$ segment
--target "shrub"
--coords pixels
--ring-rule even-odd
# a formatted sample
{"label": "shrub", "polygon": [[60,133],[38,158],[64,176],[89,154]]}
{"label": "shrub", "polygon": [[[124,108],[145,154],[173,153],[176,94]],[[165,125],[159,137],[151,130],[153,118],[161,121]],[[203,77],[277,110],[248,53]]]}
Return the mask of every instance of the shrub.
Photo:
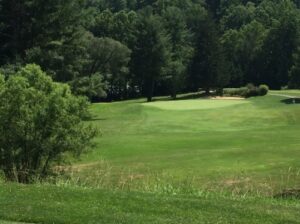
{"label": "shrub", "polygon": [[267,94],[269,90],[269,87],[266,85],[261,85],[258,87],[254,86],[253,84],[247,84],[247,86],[246,87],[236,88],[230,88],[224,89],[224,95],[229,96],[238,96],[247,98],[257,96],[263,96]]}
{"label": "shrub", "polygon": [[50,173],[51,167],[58,164],[71,155],[78,156],[88,147],[91,140],[96,135],[96,130],[82,123],[87,114],[88,104],[86,98],[73,96],[68,85],[53,82],[51,78],[41,71],[40,67],[33,65],[28,65],[6,79],[0,74],[0,168],[4,173],[6,179],[10,181],[15,181],[23,183],[28,183],[38,178],[44,178]]}
{"label": "shrub", "polygon": [[264,85],[260,85],[258,89],[259,89],[259,94],[260,96],[264,96],[268,94],[269,88],[268,86],[263,84]]}
{"label": "shrub", "polygon": [[230,88],[224,89],[224,95],[227,96],[237,96],[246,97],[248,89],[246,87],[242,87],[240,88]]}

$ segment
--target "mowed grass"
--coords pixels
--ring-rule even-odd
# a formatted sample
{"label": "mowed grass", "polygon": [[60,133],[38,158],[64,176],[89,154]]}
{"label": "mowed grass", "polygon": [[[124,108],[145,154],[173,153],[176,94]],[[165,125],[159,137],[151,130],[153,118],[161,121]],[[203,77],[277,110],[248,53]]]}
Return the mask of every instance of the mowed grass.
{"label": "mowed grass", "polygon": [[182,111],[191,110],[202,110],[213,109],[218,108],[229,107],[242,104],[249,103],[249,101],[241,100],[217,100],[207,99],[204,99],[200,100],[192,100],[172,101],[163,101],[147,103],[143,103],[142,105],[144,106],[148,106],[153,107],[164,110],[178,110]]}
{"label": "mowed grass", "polygon": [[[238,101],[224,100],[205,100],[201,99],[189,100],[167,101],[164,97],[153,103],[146,103],[142,100],[137,100],[105,104],[94,104],[91,108],[92,118],[89,122],[100,128],[103,132],[95,141],[96,146],[94,150],[87,153],[68,170],[66,179],[62,177],[55,185],[50,184],[20,185],[0,182],[0,223],[8,224],[23,223],[47,223],[51,224],[72,223],[101,223],[105,224],[134,223],[181,224],[222,223],[300,223],[300,206],[299,199],[280,199],[272,196],[288,188],[300,188],[300,137],[300,104],[293,104],[284,97],[269,95],[267,96]],[[277,94],[289,94],[281,92],[271,92]],[[299,90],[292,93],[300,95]]]}
{"label": "mowed grass", "polygon": [[[300,187],[300,104],[287,104],[284,97],[268,95],[270,96],[260,97],[243,100],[215,100],[203,99],[168,101],[164,99],[150,103],[140,100],[103,104],[94,104],[91,109],[93,117],[91,122],[102,130],[102,135],[96,139],[96,149],[83,156],[82,160],[75,165],[73,175],[86,185],[122,189],[156,191],[158,187],[166,186],[182,188],[182,186],[195,189],[220,190],[226,189],[244,193],[249,192],[272,195],[284,189]],[[300,91],[292,92],[300,95]]]}
{"label": "mowed grass", "polygon": [[[247,224],[262,223],[266,224],[277,223],[291,224],[300,222],[300,205],[297,201],[289,200],[288,201],[269,199],[255,198],[246,198],[248,199],[220,197],[216,195],[197,197],[183,196],[169,196],[163,195],[127,192],[118,192],[90,189],[48,186],[26,186],[10,184],[0,184],[0,219],[32,223],[59,224],[80,224],[84,223],[95,224],[160,224],[185,224],[220,223],[224,224],[241,223]],[[1,223],[10,224],[8,221]]]}

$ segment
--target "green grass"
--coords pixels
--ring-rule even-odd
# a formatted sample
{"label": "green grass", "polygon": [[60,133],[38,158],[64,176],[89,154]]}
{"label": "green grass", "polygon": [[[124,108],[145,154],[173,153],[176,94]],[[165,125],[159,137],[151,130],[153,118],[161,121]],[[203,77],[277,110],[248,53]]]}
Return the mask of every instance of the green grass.
{"label": "green grass", "polygon": [[[300,201],[273,199],[273,195],[289,188],[300,189],[300,104],[289,104],[285,97],[269,95],[245,100],[207,100],[201,99],[169,101],[165,98],[158,98],[154,103],[147,103],[143,100],[139,100],[102,104],[94,104],[91,108],[92,118],[90,122],[101,129],[102,134],[95,139],[96,146],[94,150],[87,153],[68,170],[66,176],[61,177],[54,186],[44,184],[28,186],[0,183],[0,220],[7,220],[36,223],[173,223],[300,223]],[[270,93],[300,96],[300,91],[273,91]]]}
{"label": "green grass", "polygon": [[56,224],[65,223],[79,224],[86,223],[109,224],[113,223],[118,224],[130,224],[134,223],[151,224],[162,224],[174,223],[178,224],[223,223],[243,223],[247,224],[256,223],[262,223],[266,224],[270,223],[300,223],[300,204],[296,201],[284,201],[271,199],[251,198],[247,199],[222,197],[215,195],[197,197],[181,196],[165,196],[153,194],[146,194],[130,192],[114,192],[108,191],[77,188],[70,188],[47,186],[27,186],[7,184],[5,185],[0,185],[0,219],[36,223]]}
{"label": "green grass", "polygon": [[270,91],[271,94],[275,93],[276,94],[282,94],[294,96],[300,97],[300,91],[298,90],[283,90],[279,91]]}
{"label": "green grass", "polygon": [[109,104],[96,104],[90,109],[94,117],[92,123],[102,129],[102,136],[96,139],[97,146],[95,150],[85,155],[75,167],[74,176],[81,177],[81,181],[88,185],[106,186],[110,188],[140,190],[155,191],[156,186],[167,184],[177,187],[188,184],[191,188],[215,190],[225,189],[234,190],[241,192],[251,192],[271,195],[285,188],[300,187],[300,149],[300,104],[287,104],[281,101],[286,98],[277,96],[266,96],[244,100],[206,100],[200,99],[179,101],[159,101],[151,103],[146,103],[141,100],[121,102]]}
{"label": "green grass", "polygon": [[218,100],[204,99],[202,100],[192,100],[172,101],[163,101],[151,103],[145,103],[141,105],[145,106],[149,106],[164,110],[177,110],[181,111],[194,110],[203,110],[221,108],[233,106],[243,104],[249,103],[249,101],[239,100]]}
{"label": "green grass", "polygon": [[[22,222],[5,221],[5,220],[0,220],[0,224],[26,224],[26,223]],[[29,224],[27,223],[27,224]]]}

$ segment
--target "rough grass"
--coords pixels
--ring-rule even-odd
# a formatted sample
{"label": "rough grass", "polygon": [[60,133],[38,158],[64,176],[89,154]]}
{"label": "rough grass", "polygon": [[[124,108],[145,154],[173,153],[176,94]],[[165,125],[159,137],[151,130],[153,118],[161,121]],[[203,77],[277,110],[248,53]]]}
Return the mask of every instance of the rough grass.
{"label": "rough grass", "polygon": [[299,209],[300,205],[297,201],[290,200],[286,201],[270,199],[254,198],[238,198],[226,197],[215,195],[208,195],[196,197],[182,196],[165,196],[154,194],[145,194],[130,192],[116,192],[99,190],[76,188],[70,188],[47,186],[27,186],[7,184],[5,185],[0,185],[0,219],[34,223],[57,224],[65,223],[80,224],[84,223],[111,224],[130,224],[134,223],[151,224],[163,224],[174,223],[178,224],[223,223],[243,223],[247,224],[256,223],[262,223],[266,224],[270,223],[299,223],[300,217]]}

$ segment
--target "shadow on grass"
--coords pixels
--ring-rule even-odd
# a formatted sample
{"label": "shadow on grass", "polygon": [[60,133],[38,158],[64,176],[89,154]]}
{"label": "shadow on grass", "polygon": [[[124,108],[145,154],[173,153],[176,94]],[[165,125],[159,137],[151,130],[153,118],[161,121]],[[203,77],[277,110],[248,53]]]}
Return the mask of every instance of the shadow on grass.
{"label": "shadow on grass", "polygon": [[[207,95],[203,92],[196,92],[198,93],[193,93],[181,94],[177,95],[177,96],[174,100],[173,98],[169,96],[159,97],[154,97],[152,101],[152,102],[165,101],[178,101],[183,100],[196,99],[206,97],[208,97],[208,95]],[[209,96],[211,96],[210,94]]]}
{"label": "shadow on grass", "polygon": [[91,121],[104,121],[108,119],[106,118],[97,118],[91,117],[88,117],[84,118],[84,121],[90,122]]}
{"label": "shadow on grass", "polygon": [[286,190],[285,190],[282,192],[278,194],[274,195],[274,198],[283,199],[300,199],[300,189],[288,189]]}
{"label": "shadow on grass", "polygon": [[287,99],[281,100],[282,103],[289,104],[300,104],[300,98],[291,98]]}

